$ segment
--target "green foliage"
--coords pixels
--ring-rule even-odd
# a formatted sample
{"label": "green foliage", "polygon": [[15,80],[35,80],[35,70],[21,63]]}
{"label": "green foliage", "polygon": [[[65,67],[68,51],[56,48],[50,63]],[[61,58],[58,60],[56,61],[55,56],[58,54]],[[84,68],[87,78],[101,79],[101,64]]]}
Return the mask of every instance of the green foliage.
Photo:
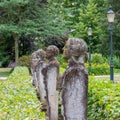
{"label": "green foliage", "polygon": [[3,67],[7,67],[9,63],[10,57],[8,56],[4,56],[2,60],[1,65]]}
{"label": "green foliage", "polygon": [[101,15],[98,9],[97,8],[97,3],[96,3],[92,0],[88,0],[88,4],[84,7],[86,8],[81,8],[80,10],[79,17],[79,21],[76,25],[76,30],[74,32],[74,36],[82,38],[88,43],[87,30],[90,24],[91,26],[93,31],[92,36],[92,51],[95,51],[93,52],[98,51],[99,53],[97,46],[98,48],[99,43],[100,45],[100,40],[99,36],[102,32],[100,24],[100,19]]}
{"label": "green foliage", "polygon": [[114,60],[114,66],[116,69],[120,69],[120,57],[116,57],[115,55]]}
{"label": "green foliage", "polygon": [[12,70],[11,68],[0,68],[0,77],[8,77]]}
{"label": "green foliage", "polygon": [[120,69],[114,69],[114,73],[119,73],[120,75]]}
{"label": "green foliage", "polygon": [[14,51],[15,53],[14,49],[13,45],[14,47],[14,40],[12,36],[8,33],[6,34],[2,34],[0,37],[0,53],[1,61],[0,59],[1,63],[2,68],[3,67],[7,67],[10,61],[14,60]]}
{"label": "green foliage", "polygon": [[31,60],[30,56],[26,56],[24,55],[20,57],[18,62],[19,64],[19,65],[28,67],[29,69],[30,67],[30,60]]}
{"label": "green foliage", "polygon": [[67,67],[67,61],[63,58],[62,54],[61,54],[57,56],[57,60],[59,61],[60,65],[60,67],[65,68]]}
{"label": "green foliage", "polygon": [[[38,0],[18,0],[12,0],[10,1],[6,1],[0,2],[0,7],[1,13],[0,20],[1,18],[0,24],[1,22],[0,31],[2,33],[6,32],[17,35],[21,35],[23,33],[28,35],[29,34],[39,35],[40,37],[44,38],[44,40],[48,37],[57,35],[62,33],[64,32],[60,32],[65,30],[61,29],[63,27],[63,23],[65,23],[59,19],[57,19],[54,13],[58,11],[54,9],[51,9],[57,7],[53,4],[50,4],[46,2],[47,3],[43,3]],[[59,18],[59,15],[58,16]]]}
{"label": "green foliage", "polygon": [[92,63],[96,63],[97,65],[97,63],[101,64],[107,62],[106,58],[101,55],[103,54],[96,53],[94,54],[92,54],[92,61],[91,59]]}
{"label": "green foliage", "polygon": [[88,120],[120,120],[120,83],[118,84],[114,83],[114,84],[109,81],[103,80],[95,80],[94,77],[91,77],[89,81],[89,91],[88,96],[89,94],[88,101]]}
{"label": "green foliage", "polygon": [[[120,57],[114,55],[113,58],[113,62],[115,70],[116,69],[120,69]],[[107,61],[105,62],[110,63],[110,57],[104,58],[106,57],[103,57],[104,61]]]}
{"label": "green foliage", "polygon": [[29,72],[27,68],[25,67],[16,67],[9,77],[7,81],[0,81],[0,115],[0,119],[3,120],[25,120],[29,119],[33,120],[37,119],[44,120],[45,114],[41,112],[40,113],[40,108],[41,104],[40,103],[37,99],[35,90],[31,83],[31,77],[29,76]]}
{"label": "green foliage", "polygon": [[[109,72],[109,64],[107,62],[106,58],[104,57],[100,54],[96,53],[97,54],[92,54],[92,74],[95,75],[104,75],[109,74],[110,70]],[[60,73],[63,73],[67,67],[67,62],[62,56],[62,55],[61,53],[58,57],[57,55],[57,58],[60,63]],[[89,62],[85,63],[85,65],[88,70],[88,72],[90,72],[90,68],[88,63]]]}
{"label": "green foliage", "polygon": [[[98,64],[93,63],[91,67],[91,74],[96,75],[106,75],[110,73],[109,67],[110,68],[108,63],[101,63],[103,64],[97,63]],[[88,63],[85,64],[88,69],[88,72],[90,72],[90,66],[89,68]]]}
{"label": "green foliage", "polygon": [[[91,67],[92,71],[91,69],[92,72],[91,73],[94,75],[104,75],[109,74],[110,70],[109,72],[109,64],[108,59],[103,56],[101,55],[103,54],[96,53],[94,54],[92,54],[91,60],[92,66]],[[87,66],[89,73],[90,71],[90,68],[88,64],[90,63],[86,63],[86,68]]]}
{"label": "green foliage", "polygon": [[79,12],[81,8],[85,8],[86,5],[88,0],[63,0],[62,5],[62,6],[64,9],[65,10],[61,11],[61,13],[63,17],[63,18],[66,22],[66,26],[70,29],[75,29],[76,25],[76,23],[80,22],[79,21],[79,17],[77,16],[79,16]]}
{"label": "green foliage", "polygon": [[63,15],[65,20],[66,20],[66,26],[70,26],[69,27],[72,31],[70,35],[70,36],[74,37],[78,37],[83,38],[88,44],[88,39],[87,30],[89,25],[91,25],[93,30],[92,41],[92,51],[95,52],[100,52],[101,43],[102,41],[101,37],[104,33],[104,31],[102,29],[102,25],[105,18],[105,13],[107,2],[106,0],[97,0],[99,1],[93,0],[75,0],[77,1],[71,0],[64,0],[62,5],[65,9],[65,12],[61,14]]}
{"label": "green foliage", "polygon": [[[45,1],[35,0],[14,0],[6,1],[8,0],[4,0],[0,2],[0,24],[0,33],[1,35],[5,34],[10,34],[14,39],[16,41],[23,35],[28,37],[31,36],[36,40],[34,42],[36,46],[36,49],[40,47],[45,47],[46,43],[50,43],[52,42],[48,39],[52,38],[51,39],[55,37],[57,41],[62,39],[57,39],[61,36],[63,36],[67,29],[64,26],[64,20],[63,20],[58,12],[59,11],[61,10],[60,5],[61,5],[60,2],[56,1],[49,0],[49,2]],[[19,43],[20,47],[21,48],[24,47],[26,47],[22,45],[22,47],[21,46],[21,43],[17,41],[14,50],[15,48],[15,54],[13,58],[16,57],[15,60],[17,63],[17,56],[21,55],[21,51],[19,55],[18,51],[19,52],[17,47],[18,43]],[[29,49],[27,46],[26,50],[27,49],[26,53],[28,53]]]}

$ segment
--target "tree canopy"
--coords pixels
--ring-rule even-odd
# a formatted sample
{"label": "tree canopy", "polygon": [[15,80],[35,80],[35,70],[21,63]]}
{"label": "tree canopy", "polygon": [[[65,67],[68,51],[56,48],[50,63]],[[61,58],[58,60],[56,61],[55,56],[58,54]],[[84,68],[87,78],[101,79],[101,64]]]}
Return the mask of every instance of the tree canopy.
{"label": "tree canopy", "polygon": [[[114,54],[118,56],[120,56],[119,48],[120,44],[118,41],[119,41],[120,35],[119,36],[120,30],[120,11],[119,4],[120,0],[111,1],[105,0],[61,0],[7,0],[1,0],[0,3],[0,33],[1,37],[0,44],[4,42],[5,36],[12,36],[14,41],[9,40],[8,42],[14,42],[15,40],[15,45],[16,55],[17,57],[17,52],[18,53],[22,54],[23,52],[16,51],[19,47],[18,46],[18,42],[20,47],[21,45],[21,40],[19,44],[19,38],[23,36],[26,37],[34,39],[34,44],[38,47],[42,47],[46,45],[44,44],[57,44],[62,48],[64,42],[59,42],[59,40],[66,39],[66,34],[70,36],[71,37],[79,37],[83,38],[88,44],[88,40],[87,29],[90,24],[92,27],[93,32],[92,39],[92,51],[93,53],[98,52],[102,53],[104,55],[109,56],[109,37],[108,24],[106,14],[110,4],[112,4],[114,10],[116,14],[115,22],[114,24],[113,43],[115,47],[114,48]],[[1,46],[0,51],[6,47],[2,47]]]}
{"label": "tree canopy", "polygon": [[51,1],[47,2],[43,0],[42,1],[40,0],[13,0],[7,1],[9,0],[4,0],[0,2],[0,17],[1,21],[0,22],[0,34],[8,34],[12,35],[14,40],[15,40],[15,45],[16,61],[18,61],[18,53],[19,55],[18,46],[18,40],[19,38],[22,34],[27,35],[32,35],[38,38],[39,36],[39,38],[38,42],[43,40],[47,40],[48,37],[51,37],[56,36],[63,33],[65,27],[63,27],[65,22],[59,19],[59,15],[56,17],[57,14],[54,14],[55,11],[52,10],[53,4],[52,7],[49,7]]}

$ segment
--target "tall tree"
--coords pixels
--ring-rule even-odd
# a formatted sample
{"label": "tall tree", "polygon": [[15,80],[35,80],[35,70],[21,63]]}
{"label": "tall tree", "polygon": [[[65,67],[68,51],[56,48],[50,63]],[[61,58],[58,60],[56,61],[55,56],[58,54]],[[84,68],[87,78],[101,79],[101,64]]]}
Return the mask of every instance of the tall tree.
{"label": "tall tree", "polygon": [[70,35],[82,38],[86,40],[87,43],[88,41],[87,30],[90,25],[91,25],[92,29],[93,29],[92,46],[94,52],[98,52],[98,46],[100,43],[99,33],[100,35],[102,31],[101,29],[100,22],[100,16],[101,18],[100,14],[101,15],[98,9],[97,8],[97,3],[96,3],[92,0],[87,0],[89,1],[85,3],[87,4],[84,4],[82,3],[80,8],[78,17],[78,21],[76,21],[74,32]]}
{"label": "tall tree", "polygon": [[88,41],[87,29],[89,25],[91,25],[93,30],[93,43],[92,48],[93,46],[93,52],[100,52],[104,49],[101,50],[103,47],[101,43],[103,43],[107,36],[106,35],[106,31],[107,23],[106,14],[109,1],[107,0],[74,0],[63,0],[63,7],[67,8],[63,15],[66,22],[70,29],[72,29],[73,33],[72,31],[71,36],[77,37],[81,37],[87,41]]}
{"label": "tall tree", "polygon": [[14,38],[15,42],[15,61],[17,64],[18,60],[19,52],[18,45],[18,41],[19,37],[23,34],[25,35],[29,35],[31,34],[35,36],[40,36],[40,39],[45,40],[49,36],[54,36],[62,33],[63,29],[61,29],[63,25],[63,21],[60,21],[59,19],[59,25],[57,19],[55,19],[55,15],[52,14],[48,12],[50,12],[49,5],[45,0],[8,0],[4,0],[0,2],[0,34],[6,33],[10,33]]}

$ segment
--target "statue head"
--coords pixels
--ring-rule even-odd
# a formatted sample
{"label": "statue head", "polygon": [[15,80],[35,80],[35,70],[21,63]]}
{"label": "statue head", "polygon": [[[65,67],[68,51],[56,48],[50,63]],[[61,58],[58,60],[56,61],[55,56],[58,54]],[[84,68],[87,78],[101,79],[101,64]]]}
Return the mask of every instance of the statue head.
{"label": "statue head", "polygon": [[37,59],[37,51],[34,51],[31,56],[31,59]]}
{"label": "statue head", "polygon": [[72,58],[75,62],[75,60],[80,61],[77,59],[84,58],[85,58],[87,54],[87,46],[86,42],[82,39],[76,38],[69,38],[66,43],[64,49],[63,47],[64,51],[63,54],[64,58],[68,59]]}
{"label": "statue head", "polygon": [[32,60],[36,59],[37,61],[37,59],[40,60],[44,60],[46,57],[46,52],[44,50],[40,49],[38,50],[33,52],[31,56]]}
{"label": "statue head", "polygon": [[45,60],[46,56],[46,52],[42,49],[40,49],[36,51],[37,55],[37,58],[40,60]]}
{"label": "statue head", "polygon": [[46,52],[46,58],[50,59],[53,58],[59,54],[59,50],[56,46],[52,45],[51,45],[47,47]]}

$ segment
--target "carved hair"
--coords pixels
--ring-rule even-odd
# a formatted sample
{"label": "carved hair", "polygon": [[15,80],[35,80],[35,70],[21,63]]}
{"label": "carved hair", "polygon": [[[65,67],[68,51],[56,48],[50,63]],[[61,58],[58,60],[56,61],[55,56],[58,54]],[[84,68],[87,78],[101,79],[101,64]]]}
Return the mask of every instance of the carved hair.
{"label": "carved hair", "polygon": [[39,59],[44,60],[46,57],[46,52],[44,50],[40,49],[36,51],[37,53],[37,58],[41,58]]}
{"label": "carved hair", "polygon": [[37,51],[36,51],[32,53],[31,58],[32,59],[36,59],[37,57]]}
{"label": "carved hair", "polygon": [[51,45],[47,47],[46,51],[50,52],[50,55],[53,56],[53,57],[58,55],[59,54],[59,50],[56,46],[52,45]]}
{"label": "carved hair", "polygon": [[72,56],[81,57],[79,56],[83,55],[87,53],[87,46],[86,42],[82,39],[76,38],[69,38],[68,41],[70,41],[70,51]]}
{"label": "carved hair", "polygon": [[67,52],[65,53],[69,53],[70,58],[72,58],[72,60],[76,63],[84,63],[84,62],[87,57],[87,46],[86,42],[82,39],[76,38],[69,38],[66,43],[67,49],[66,48]]}

